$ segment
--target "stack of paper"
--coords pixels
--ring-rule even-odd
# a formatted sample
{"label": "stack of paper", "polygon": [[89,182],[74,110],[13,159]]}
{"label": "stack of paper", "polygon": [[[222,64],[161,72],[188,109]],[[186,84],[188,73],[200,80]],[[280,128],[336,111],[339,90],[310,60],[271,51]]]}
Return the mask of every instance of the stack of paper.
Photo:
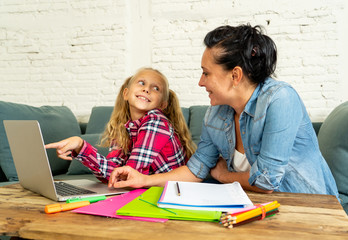
{"label": "stack of paper", "polygon": [[184,209],[197,210],[214,211],[231,212],[231,211],[247,207],[254,205],[253,204],[238,182],[236,182],[229,184],[213,184],[207,183],[185,182],[180,182],[168,181],[165,187],[161,197],[158,202],[159,207],[167,208]]}

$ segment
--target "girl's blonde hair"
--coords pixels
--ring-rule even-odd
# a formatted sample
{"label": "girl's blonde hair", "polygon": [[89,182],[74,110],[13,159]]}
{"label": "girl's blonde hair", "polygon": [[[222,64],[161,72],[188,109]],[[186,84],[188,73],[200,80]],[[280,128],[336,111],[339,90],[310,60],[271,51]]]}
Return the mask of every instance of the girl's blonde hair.
{"label": "girl's blonde hair", "polygon": [[169,89],[169,84],[167,78],[162,73],[155,69],[151,68],[143,68],[138,70],[136,74],[127,78],[121,87],[115,102],[115,105],[109,121],[102,136],[100,146],[107,147],[115,144],[115,145],[123,150],[124,154],[128,155],[130,144],[130,140],[129,135],[125,127],[125,125],[131,118],[128,101],[124,101],[123,94],[124,90],[130,86],[139,74],[145,71],[152,71],[160,76],[164,84],[163,98],[163,102],[167,101],[167,107],[162,110],[172,125],[186,153],[188,160],[196,150],[196,146],[193,142],[181,109],[177,96],[173,91]]}

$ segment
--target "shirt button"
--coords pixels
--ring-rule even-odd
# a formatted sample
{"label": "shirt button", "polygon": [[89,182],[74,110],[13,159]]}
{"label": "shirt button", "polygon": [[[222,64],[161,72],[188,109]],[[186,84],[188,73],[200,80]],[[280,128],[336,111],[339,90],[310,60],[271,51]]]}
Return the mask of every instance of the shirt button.
{"label": "shirt button", "polygon": [[135,125],[132,123],[130,123],[129,126],[132,127]]}

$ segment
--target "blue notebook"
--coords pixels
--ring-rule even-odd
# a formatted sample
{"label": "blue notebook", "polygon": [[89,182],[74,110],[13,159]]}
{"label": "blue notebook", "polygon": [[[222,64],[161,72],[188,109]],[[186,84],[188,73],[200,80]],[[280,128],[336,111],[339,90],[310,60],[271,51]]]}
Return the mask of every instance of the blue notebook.
{"label": "blue notebook", "polygon": [[115,212],[119,215],[130,216],[144,217],[161,218],[180,220],[203,221],[218,222],[221,215],[221,211],[213,211],[191,210],[174,209],[162,208],[158,207],[157,203],[163,191],[163,187],[152,187],[138,197],[121,208]]}

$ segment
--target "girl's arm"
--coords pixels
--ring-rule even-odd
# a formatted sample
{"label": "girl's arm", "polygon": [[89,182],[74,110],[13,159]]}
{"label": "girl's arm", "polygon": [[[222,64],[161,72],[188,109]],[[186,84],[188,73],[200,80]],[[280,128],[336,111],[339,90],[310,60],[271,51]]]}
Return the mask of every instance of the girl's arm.
{"label": "girl's arm", "polygon": [[80,153],[76,155],[76,154],[72,153],[73,158],[79,161],[84,165],[90,169],[91,169],[93,173],[97,178],[103,182],[107,182],[113,169],[122,166],[124,161],[125,161],[125,157],[121,149],[110,152],[106,157],[98,153],[97,149],[92,146],[88,142],[84,141],[83,147],[81,149]]}
{"label": "girl's arm", "polygon": [[199,182],[203,179],[198,178],[189,170],[187,166],[183,166],[166,173],[155,174],[151,175],[145,175],[140,173],[136,170],[128,166],[117,168],[111,173],[108,186],[118,188],[130,187],[137,188],[155,186],[164,186],[167,181],[180,181],[195,182]]}
{"label": "girl's arm", "polygon": [[97,150],[87,142],[81,138],[76,136],[75,137],[71,137],[58,142],[45,145],[45,149],[56,148],[57,156],[65,160],[70,160],[75,159],[79,161],[84,165],[90,169],[91,169],[95,176],[103,182],[107,182],[111,173],[114,168],[122,165],[123,159],[118,156],[121,155],[117,152],[113,152],[108,155],[113,155],[110,159],[106,158],[97,152]]}
{"label": "girl's arm", "polygon": [[57,156],[62,159],[67,160],[72,160],[72,158],[70,155],[73,151],[77,153],[79,153],[84,144],[84,142],[80,137],[74,136],[76,137],[71,137],[58,142],[52,143],[45,145],[45,148],[48,149],[55,148],[57,153]]}

